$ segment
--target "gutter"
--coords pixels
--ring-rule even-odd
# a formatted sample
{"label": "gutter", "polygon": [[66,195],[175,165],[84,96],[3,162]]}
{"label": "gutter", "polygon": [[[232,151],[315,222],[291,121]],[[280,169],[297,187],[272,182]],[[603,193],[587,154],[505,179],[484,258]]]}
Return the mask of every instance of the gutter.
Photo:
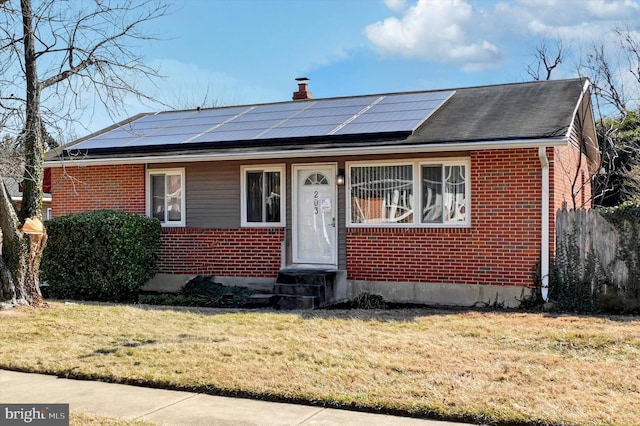
{"label": "gutter", "polygon": [[541,229],[541,289],[542,297],[545,302],[548,302],[549,286],[549,259],[550,245],[549,214],[549,189],[550,185],[549,178],[549,161],[546,152],[546,147],[539,147],[538,154],[540,159],[542,172],[542,188]]}
{"label": "gutter", "polygon": [[52,159],[45,162],[45,167],[63,167],[69,165],[87,165],[146,164],[206,161],[249,160],[282,158],[320,157],[387,154],[391,151],[398,154],[409,153],[426,153],[472,151],[502,149],[535,148],[545,148],[549,146],[563,146],[569,143],[567,136],[559,138],[529,139],[518,139],[499,141],[495,140],[436,144],[422,143],[399,145],[356,147],[300,149],[286,149],[263,151],[252,151],[218,152],[183,154],[152,155],[128,157],[106,158],[89,158],[83,159],[81,154],[71,159]]}

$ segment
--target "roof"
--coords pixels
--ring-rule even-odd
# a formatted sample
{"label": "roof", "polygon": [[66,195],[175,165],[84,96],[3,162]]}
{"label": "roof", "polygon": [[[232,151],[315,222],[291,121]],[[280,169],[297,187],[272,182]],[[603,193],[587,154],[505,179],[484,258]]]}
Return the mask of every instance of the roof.
{"label": "roof", "polygon": [[570,131],[584,97],[588,95],[588,81],[584,79],[568,79],[416,92],[394,93],[191,110],[141,114],[76,141],[47,155],[48,165],[63,157],[76,159],[81,162],[117,162],[182,160],[200,158],[225,159],[277,154],[282,155],[328,155],[332,152],[346,154],[372,150],[392,149],[438,150],[473,149],[480,147],[548,146],[568,143]]}
{"label": "roof", "polygon": [[570,126],[584,86],[584,79],[558,80],[492,86],[474,87],[456,91],[456,95],[433,115],[425,124],[416,135],[416,139],[422,142],[485,141],[496,140],[561,138],[566,136]]}

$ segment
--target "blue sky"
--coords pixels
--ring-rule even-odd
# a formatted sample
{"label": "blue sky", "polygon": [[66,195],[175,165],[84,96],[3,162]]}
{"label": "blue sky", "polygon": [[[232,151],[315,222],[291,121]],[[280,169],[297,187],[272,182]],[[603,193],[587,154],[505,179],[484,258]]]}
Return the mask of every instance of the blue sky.
{"label": "blue sky", "polygon": [[[458,87],[526,81],[533,79],[526,73],[527,65],[533,64],[533,51],[544,37],[551,46],[560,36],[574,51],[594,41],[607,39],[613,25],[625,25],[634,30],[640,30],[640,2],[629,0],[519,0],[507,1],[485,0],[170,0],[172,13],[148,24],[144,30],[162,38],[141,46],[141,53],[147,63],[158,68],[165,78],[146,90],[165,104],[142,104],[132,100],[121,118],[144,111],[288,101],[296,87],[295,77],[308,77],[310,91],[317,98]],[[567,60],[553,76],[559,78],[576,76],[575,67]],[[94,131],[111,124],[96,118],[88,127]]]}

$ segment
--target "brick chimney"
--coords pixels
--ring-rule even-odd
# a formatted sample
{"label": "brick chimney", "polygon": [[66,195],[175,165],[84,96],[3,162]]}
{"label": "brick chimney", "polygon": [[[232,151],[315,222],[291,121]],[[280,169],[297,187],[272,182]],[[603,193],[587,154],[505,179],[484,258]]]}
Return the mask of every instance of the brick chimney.
{"label": "brick chimney", "polygon": [[292,100],[299,100],[312,99],[313,97],[312,93],[307,90],[309,78],[303,77],[294,79],[298,82],[298,91],[293,93]]}

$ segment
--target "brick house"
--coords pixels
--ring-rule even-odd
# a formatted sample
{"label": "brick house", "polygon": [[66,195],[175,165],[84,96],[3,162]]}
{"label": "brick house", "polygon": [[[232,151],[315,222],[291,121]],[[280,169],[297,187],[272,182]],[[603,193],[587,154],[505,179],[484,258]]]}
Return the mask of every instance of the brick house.
{"label": "brick house", "polygon": [[[18,176],[6,176],[3,178],[3,182],[17,210],[20,209],[22,202],[22,194],[23,190],[22,186],[22,182],[24,178],[23,173]],[[53,218],[52,209],[51,186],[51,169],[46,168],[44,172],[43,181],[43,189],[42,212],[43,219],[47,220]]]}
{"label": "brick house", "polygon": [[470,305],[497,301],[511,307],[534,286],[534,270],[540,265],[545,285],[555,239],[555,212],[564,205],[587,208],[591,201],[590,177],[599,161],[588,79],[575,79],[313,100],[304,78],[291,102],[141,114],[79,140],[48,154],[46,165],[53,170],[53,211],[55,216],[95,209],[113,208],[156,217],[164,224],[158,281],[182,283],[198,274],[211,275],[220,283],[269,287],[279,284],[283,271],[325,271],[334,275],[321,303],[350,299],[365,291],[377,293],[392,301],[451,305]]}

